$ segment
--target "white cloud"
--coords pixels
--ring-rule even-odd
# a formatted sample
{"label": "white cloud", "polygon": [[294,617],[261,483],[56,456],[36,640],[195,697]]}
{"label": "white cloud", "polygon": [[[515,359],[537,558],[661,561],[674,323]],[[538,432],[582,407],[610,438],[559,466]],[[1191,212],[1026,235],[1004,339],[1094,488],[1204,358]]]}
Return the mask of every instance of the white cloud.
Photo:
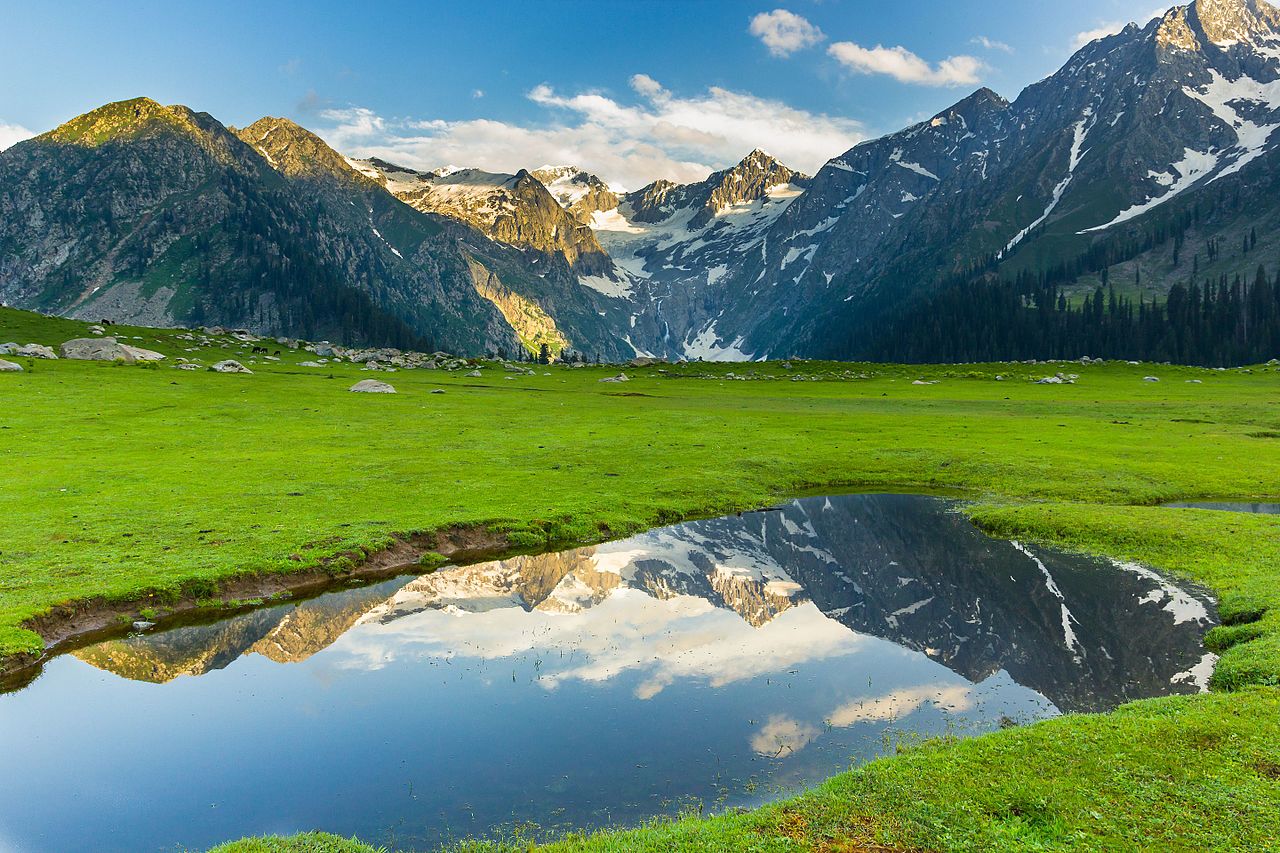
{"label": "white cloud", "polygon": [[1095,28],[1076,33],[1073,38],[1072,45],[1074,49],[1078,49],[1096,40],[1120,32],[1124,27],[1125,23],[1113,21],[1100,24]]}
{"label": "white cloud", "polygon": [[478,99],[485,97],[485,91],[481,89],[474,89],[472,95],[473,98]]}
{"label": "white cloud", "polygon": [[866,74],[884,74],[904,83],[937,86],[950,86],[973,85],[980,81],[980,74],[987,66],[978,58],[966,55],[953,56],[933,65],[901,46],[867,48],[851,42],[836,42],[829,47],[828,53],[844,66],[856,72]]}
{"label": "white cloud", "polygon": [[774,57],[786,57],[800,50],[821,43],[826,37],[820,29],[803,17],[784,9],[779,8],[770,12],[757,14],[750,22],[749,32],[761,40]]}
{"label": "white cloud", "polygon": [[978,35],[973,38],[970,43],[980,46],[985,49],[999,51],[1011,54],[1015,51],[1008,43],[992,39],[984,35]]}
{"label": "white cloud", "polygon": [[0,152],[19,142],[34,136],[34,132],[20,125],[10,124],[0,121]]}
{"label": "white cloud", "polygon": [[[1072,39],[1072,49],[1077,50],[1093,41],[1118,33],[1125,28],[1126,24],[1120,21],[1109,21],[1100,23],[1094,28],[1076,33]],[[1152,20],[1163,17],[1169,9],[1163,6],[1153,9],[1144,16],[1139,16],[1136,20],[1148,23]]]}
{"label": "white cloud", "polygon": [[352,156],[374,156],[422,170],[450,164],[503,172],[549,164],[574,164],[617,186],[634,190],[660,177],[684,182],[704,179],[710,172],[733,164],[755,147],[766,150],[792,167],[812,173],[825,162],[865,138],[858,121],[797,109],[779,101],[716,87],[689,97],[678,97],[649,75],[637,74],[630,79],[633,96],[625,99],[593,91],[564,94],[543,83],[527,93],[530,101],[546,110],[542,121],[524,126],[490,119],[458,120],[388,119],[362,107],[322,110],[319,116],[332,124],[316,131],[339,151]]}

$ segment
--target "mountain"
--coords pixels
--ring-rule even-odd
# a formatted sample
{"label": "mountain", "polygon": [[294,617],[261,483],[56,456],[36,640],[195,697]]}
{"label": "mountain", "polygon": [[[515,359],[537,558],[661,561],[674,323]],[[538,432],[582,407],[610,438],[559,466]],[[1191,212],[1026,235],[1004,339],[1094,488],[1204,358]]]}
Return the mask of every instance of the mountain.
{"label": "mountain", "polygon": [[[1260,251],[1238,249],[1253,232],[1274,232],[1276,208],[1269,191],[1279,171],[1273,132],[1280,124],[1280,13],[1260,0],[1202,0],[1085,46],[1056,74],[1028,88],[1012,104],[983,89],[930,120],[902,132],[857,146],[824,166],[805,195],[775,223],[766,237],[772,256],[750,257],[723,279],[725,291],[748,295],[730,315],[747,351],[777,354],[780,341],[811,354],[875,355],[875,344],[919,330],[927,337],[938,305],[918,298],[953,282],[981,276],[1059,285],[1074,299],[1102,284],[1121,285],[1123,295],[1162,300],[1174,285],[1226,274],[1251,278],[1258,265],[1278,266],[1280,243],[1265,239]],[[798,276],[784,259],[797,250],[807,265]]]}
{"label": "mountain", "polygon": [[0,154],[0,298],[12,304],[86,318],[102,317],[159,325],[225,325],[274,334],[465,351],[517,347],[516,336],[499,312],[476,292],[464,258],[445,229],[399,204],[356,173],[334,172],[321,147],[294,131],[293,146],[277,172],[262,155],[272,129],[283,139],[283,122],[254,125],[256,150],[209,115],[138,99],[107,105]]}
{"label": "mountain", "polygon": [[593,213],[592,226],[628,286],[623,289],[600,288],[627,305],[633,345],[649,353],[670,357],[745,360],[753,354],[741,347],[743,337],[716,331],[723,304],[741,300],[735,291],[724,297],[718,283],[743,254],[760,250],[766,231],[809,184],[809,179],[757,149],[731,168],[712,174],[705,181],[683,185],[661,180],[621,197],[617,208]]}
{"label": "mountain", "polygon": [[523,169],[513,175],[492,173],[477,169],[441,170],[434,172],[418,172],[374,159],[349,161],[352,167],[376,181],[402,201],[418,210],[450,217],[470,224],[494,240],[549,254],[560,254],[577,274],[589,275],[607,273],[611,265],[591,229],[573,216],[534,175]]}

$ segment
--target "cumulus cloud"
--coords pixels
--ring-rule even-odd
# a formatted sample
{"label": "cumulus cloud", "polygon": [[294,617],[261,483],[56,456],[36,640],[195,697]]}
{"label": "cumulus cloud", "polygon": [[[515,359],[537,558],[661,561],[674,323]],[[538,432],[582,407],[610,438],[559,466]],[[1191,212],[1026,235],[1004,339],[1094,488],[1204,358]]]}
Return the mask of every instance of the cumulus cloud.
{"label": "cumulus cloud", "polygon": [[992,50],[1012,54],[1015,50],[1007,43],[990,38],[984,35],[979,35],[971,39],[971,44],[977,45],[987,50]]}
{"label": "cumulus cloud", "polygon": [[712,171],[731,165],[757,146],[793,167],[812,174],[825,162],[865,138],[861,125],[853,120],[795,108],[779,101],[714,86],[693,96],[675,95],[650,75],[636,74],[630,79],[631,95],[625,98],[594,91],[563,93],[546,84],[535,86],[526,96],[546,112],[540,122],[524,125],[488,119],[463,120],[386,118],[360,106],[319,111],[321,120],[330,123],[316,131],[339,151],[352,156],[376,156],[404,166],[427,169],[445,165],[472,166],[506,173],[543,164],[573,164],[594,173],[619,188],[634,189],[660,177],[684,182],[704,179]]}
{"label": "cumulus cloud", "polygon": [[760,40],[774,57],[786,57],[800,50],[821,43],[826,37],[820,29],[803,17],[784,9],[779,8],[770,12],[757,14],[750,21],[749,32]]}
{"label": "cumulus cloud", "polygon": [[886,47],[879,45],[869,48],[850,42],[837,42],[828,47],[828,53],[845,67],[858,73],[887,75],[903,83],[934,86],[957,86],[977,84],[981,79],[980,74],[987,66],[974,56],[960,55],[947,58],[934,65],[902,46]]}
{"label": "cumulus cloud", "polygon": [[10,124],[0,121],[0,152],[19,142],[34,136],[34,132],[20,125],[14,124]]}

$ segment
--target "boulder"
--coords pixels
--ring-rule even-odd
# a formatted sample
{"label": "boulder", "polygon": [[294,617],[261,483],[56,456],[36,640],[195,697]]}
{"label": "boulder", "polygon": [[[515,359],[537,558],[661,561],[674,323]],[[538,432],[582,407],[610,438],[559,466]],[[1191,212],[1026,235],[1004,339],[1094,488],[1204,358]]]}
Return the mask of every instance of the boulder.
{"label": "boulder", "polygon": [[120,343],[112,336],[97,338],[84,338],[74,339],[64,342],[58,350],[62,358],[81,360],[116,361],[133,362],[137,360],[134,354],[135,348]]}
{"label": "boulder", "polygon": [[34,343],[29,343],[14,350],[15,355],[32,358],[51,359],[58,359],[57,354],[49,347]]}
{"label": "boulder", "polygon": [[607,377],[598,381],[611,383],[620,382],[625,382],[630,381],[629,377],[624,373],[621,373],[614,377]]}
{"label": "boulder", "polygon": [[221,373],[235,373],[252,374],[252,371],[237,361],[228,359],[216,363],[210,366],[209,370]]}
{"label": "boulder", "polygon": [[18,364],[6,360],[0,359],[0,372],[23,372],[23,368]]}
{"label": "boulder", "polygon": [[349,388],[349,391],[360,393],[377,393],[392,394],[396,393],[394,387],[387,383],[378,380],[366,379],[358,382]]}
{"label": "boulder", "polygon": [[13,342],[0,344],[0,355],[4,355],[13,354],[19,347],[19,345]]}
{"label": "boulder", "polygon": [[1161,380],[1157,377],[1151,376],[1147,376],[1143,378],[1143,382],[1158,382]]}
{"label": "boulder", "polygon": [[323,365],[315,361],[304,361],[300,362],[298,366],[305,367],[322,367]]}
{"label": "boulder", "polygon": [[479,369],[475,369],[464,375],[469,378],[482,378],[482,373]]}

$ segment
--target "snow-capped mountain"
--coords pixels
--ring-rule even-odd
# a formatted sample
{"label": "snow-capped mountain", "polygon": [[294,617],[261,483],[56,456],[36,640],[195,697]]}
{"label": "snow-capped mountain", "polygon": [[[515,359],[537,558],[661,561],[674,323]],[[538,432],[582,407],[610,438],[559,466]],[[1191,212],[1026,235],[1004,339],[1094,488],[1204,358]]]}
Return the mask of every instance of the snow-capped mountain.
{"label": "snow-capped mountain", "polygon": [[[721,333],[743,337],[742,348],[759,355],[831,351],[834,338],[845,341],[844,354],[857,353],[860,336],[871,338],[879,321],[919,293],[980,266],[1043,274],[1083,256],[1112,239],[1161,244],[1158,216],[1175,216],[1205,193],[1239,193],[1277,170],[1275,129],[1280,126],[1280,13],[1261,0],[1201,0],[1084,46],[1057,74],[1029,87],[1012,104],[983,89],[929,120],[891,136],[861,144],[825,164],[810,187],[768,231],[761,253],[749,252],[722,277],[724,292],[716,297]],[[1221,220],[1217,233],[1235,243],[1274,209],[1263,199],[1242,218]],[[1252,257],[1247,272],[1277,257]],[[1121,248],[1106,257],[1125,259]]]}
{"label": "snow-capped mountain", "polygon": [[352,167],[381,184],[396,197],[418,210],[450,217],[470,224],[496,241],[563,256],[575,272],[583,275],[608,274],[611,267],[591,229],[576,219],[567,209],[576,199],[565,193],[566,206],[550,193],[540,180],[524,170],[511,174],[494,173],[472,168],[452,169],[418,172],[374,159],[348,159]]}

